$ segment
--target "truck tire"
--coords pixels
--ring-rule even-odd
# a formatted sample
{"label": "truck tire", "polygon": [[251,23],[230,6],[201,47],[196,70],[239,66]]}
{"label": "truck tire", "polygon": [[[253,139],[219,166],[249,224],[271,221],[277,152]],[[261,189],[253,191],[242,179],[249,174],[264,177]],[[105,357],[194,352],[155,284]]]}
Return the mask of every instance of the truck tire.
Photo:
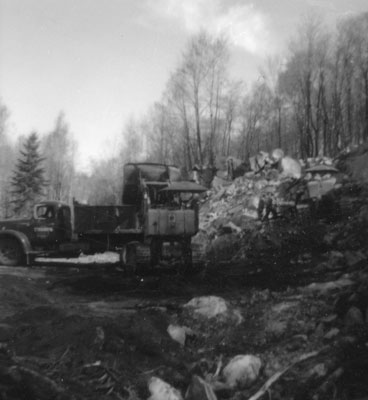
{"label": "truck tire", "polygon": [[127,275],[144,275],[146,272],[146,268],[149,263],[149,254],[150,254],[148,246],[142,244],[135,242],[124,245],[120,253],[120,263],[122,267],[125,271]]}
{"label": "truck tire", "polygon": [[16,266],[21,265],[24,261],[24,253],[22,248],[20,244],[16,239],[10,238],[0,238],[0,265],[11,266]]}
{"label": "truck tire", "polygon": [[133,275],[136,273],[137,267],[137,262],[136,245],[134,244],[128,244],[124,246],[123,247],[120,253],[120,263],[127,275]]}

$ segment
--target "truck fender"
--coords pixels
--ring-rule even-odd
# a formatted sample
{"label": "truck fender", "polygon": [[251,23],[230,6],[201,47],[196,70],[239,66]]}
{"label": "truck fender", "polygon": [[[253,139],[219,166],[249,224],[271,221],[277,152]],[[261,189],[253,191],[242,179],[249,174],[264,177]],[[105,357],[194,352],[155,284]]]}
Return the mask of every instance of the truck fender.
{"label": "truck fender", "polygon": [[29,265],[31,264],[31,259],[32,247],[28,238],[23,232],[21,232],[14,230],[1,230],[0,233],[0,239],[3,238],[7,237],[8,238],[12,238],[16,239],[21,246],[24,253],[26,257],[26,264]]}

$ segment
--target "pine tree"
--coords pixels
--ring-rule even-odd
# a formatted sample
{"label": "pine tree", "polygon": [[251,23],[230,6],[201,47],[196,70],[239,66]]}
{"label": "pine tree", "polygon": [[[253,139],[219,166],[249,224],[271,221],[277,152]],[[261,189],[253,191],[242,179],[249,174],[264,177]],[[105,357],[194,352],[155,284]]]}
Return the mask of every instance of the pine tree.
{"label": "pine tree", "polygon": [[45,171],[43,165],[44,158],[40,156],[39,148],[40,144],[37,133],[33,131],[26,140],[23,147],[20,151],[20,155],[17,161],[11,182],[11,190],[13,207],[15,215],[23,216],[30,215],[34,205],[38,201],[42,198],[47,183],[44,177]]}

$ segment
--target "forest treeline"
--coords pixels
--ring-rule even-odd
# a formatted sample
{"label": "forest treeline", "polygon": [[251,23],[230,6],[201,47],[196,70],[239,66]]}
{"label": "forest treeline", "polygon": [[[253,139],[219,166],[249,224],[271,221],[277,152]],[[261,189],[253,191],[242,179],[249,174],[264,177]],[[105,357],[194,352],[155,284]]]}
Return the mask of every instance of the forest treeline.
{"label": "forest treeline", "polygon": [[[75,148],[65,114],[60,113],[51,132],[40,136],[39,150],[45,181],[42,197],[67,201],[73,197],[94,204],[119,204],[122,180],[122,167],[125,162],[134,161],[166,162],[178,165],[188,173],[196,163],[201,166],[216,166],[229,155],[245,160],[260,150],[269,151],[275,148],[282,148],[286,154],[299,158],[304,158],[324,155],[333,157],[347,147],[361,144],[368,139],[368,13],[341,18],[334,29],[329,28],[316,16],[303,19],[290,41],[287,54],[270,57],[260,69],[259,79],[250,86],[241,81],[232,79],[230,72],[230,45],[224,36],[214,37],[203,31],[190,38],[159,100],[139,119],[132,119],[121,129],[124,142],[118,157],[96,162],[89,176],[75,171]],[[11,213],[14,193],[14,175],[22,153],[22,144],[11,146],[7,136],[9,112],[5,104],[1,104],[0,123],[1,214]]]}

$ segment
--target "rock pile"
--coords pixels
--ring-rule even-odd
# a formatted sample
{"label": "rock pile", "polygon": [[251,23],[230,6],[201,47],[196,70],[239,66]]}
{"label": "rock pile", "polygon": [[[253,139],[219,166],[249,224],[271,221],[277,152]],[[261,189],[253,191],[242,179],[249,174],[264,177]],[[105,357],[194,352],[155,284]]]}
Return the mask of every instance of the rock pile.
{"label": "rock pile", "polygon": [[[338,170],[333,167],[333,161],[327,157],[321,158],[309,159],[302,163],[289,157],[284,157],[281,150],[273,155],[270,159],[276,162],[281,161],[281,169],[271,167],[266,164],[254,171],[247,172],[233,180],[224,179],[224,174],[219,173],[213,180],[211,189],[207,193],[207,197],[201,201],[199,235],[193,240],[206,244],[210,258],[222,258],[228,260],[230,256],[237,252],[237,243],[242,236],[253,227],[259,230],[260,222],[274,220],[279,217],[286,219],[293,219],[298,215],[304,215],[310,213],[312,208],[318,203],[325,194],[340,186],[341,177],[337,176]],[[262,153],[262,160],[266,159],[266,155]],[[301,164],[304,168],[301,176]]]}

